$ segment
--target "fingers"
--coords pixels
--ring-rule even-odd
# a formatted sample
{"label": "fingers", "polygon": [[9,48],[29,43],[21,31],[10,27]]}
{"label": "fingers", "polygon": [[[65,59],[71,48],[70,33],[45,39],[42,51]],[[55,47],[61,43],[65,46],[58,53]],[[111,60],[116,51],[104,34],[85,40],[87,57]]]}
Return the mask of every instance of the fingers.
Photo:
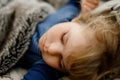
{"label": "fingers", "polygon": [[92,4],[97,5],[99,2],[99,0],[82,0]]}
{"label": "fingers", "polygon": [[81,6],[85,9],[82,9],[82,12],[88,12],[92,10],[91,8],[86,5]]}
{"label": "fingers", "polygon": [[96,8],[99,4],[99,0],[82,0],[81,6],[82,8],[82,12],[89,12]]}

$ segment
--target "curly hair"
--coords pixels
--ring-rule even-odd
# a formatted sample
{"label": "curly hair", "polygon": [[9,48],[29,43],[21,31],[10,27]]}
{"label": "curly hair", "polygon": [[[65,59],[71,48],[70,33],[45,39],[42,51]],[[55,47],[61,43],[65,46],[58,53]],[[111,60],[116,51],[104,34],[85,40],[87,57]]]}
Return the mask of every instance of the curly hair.
{"label": "curly hair", "polygon": [[97,43],[92,44],[87,48],[86,49],[85,53],[82,54],[86,54],[85,55],[73,57],[71,61],[71,65],[69,69],[68,70],[70,74],[70,78],[73,80],[99,80],[105,75],[102,75],[108,72],[111,72],[112,70],[120,67],[120,62],[119,64],[120,58],[120,45],[119,47],[120,41],[120,26],[117,21],[115,15],[111,13],[105,13],[98,15],[93,15],[89,13],[86,14],[81,14],[73,20],[76,22],[80,24],[85,24],[86,30],[91,30],[94,34],[95,38],[97,41]]}

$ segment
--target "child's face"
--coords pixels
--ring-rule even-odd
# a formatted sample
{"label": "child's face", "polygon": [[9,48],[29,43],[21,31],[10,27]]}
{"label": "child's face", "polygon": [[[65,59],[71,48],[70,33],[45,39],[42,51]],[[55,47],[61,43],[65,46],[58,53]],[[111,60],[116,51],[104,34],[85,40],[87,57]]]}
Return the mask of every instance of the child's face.
{"label": "child's face", "polygon": [[86,34],[89,34],[90,36],[89,31],[85,31],[83,27],[78,24],[74,22],[64,22],[66,23],[61,23],[56,25],[51,28],[40,38],[39,43],[40,50],[42,51],[42,56],[45,62],[50,66],[59,70],[65,70],[63,69],[68,67],[66,66],[70,63],[66,62],[70,60],[67,60],[69,55],[73,54],[77,56],[78,53],[82,55],[80,52],[84,50],[88,44],[89,40],[89,38],[86,38]]}

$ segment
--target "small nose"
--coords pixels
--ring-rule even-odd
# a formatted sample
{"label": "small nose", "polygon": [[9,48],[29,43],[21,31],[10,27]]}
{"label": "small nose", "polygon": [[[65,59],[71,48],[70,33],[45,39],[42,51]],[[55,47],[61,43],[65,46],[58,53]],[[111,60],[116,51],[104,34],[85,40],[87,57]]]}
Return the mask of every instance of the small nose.
{"label": "small nose", "polygon": [[50,44],[50,46],[48,48],[48,53],[52,55],[57,55],[61,54],[62,50],[62,46],[58,43],[54,43]]}

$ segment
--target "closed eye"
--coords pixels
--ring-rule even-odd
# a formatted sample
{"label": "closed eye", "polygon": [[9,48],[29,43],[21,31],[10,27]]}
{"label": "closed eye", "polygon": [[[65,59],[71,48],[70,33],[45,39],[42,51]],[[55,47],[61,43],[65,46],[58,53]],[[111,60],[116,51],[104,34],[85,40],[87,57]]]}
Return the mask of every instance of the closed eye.
{"label": "closed eye", "polygon": [[59,61],[59,66],[62,71],[66,70],[65,69],[65,68],[62,57],[61,57]]}
{"label": "closed eye", "polygon": [[61,70],[62,68],[62,56],[60,56],[59,59],[59,66]]}
{"label": "closed eye", "polygon": [[65,66],[63,60],[61,60],[61,66],[63,71],[65,71]]}
{"label": "closed eye", "polygon": [[67,40],[67,32],[63,34],[61,38],[61,42],[64,44],[66,44]]}

